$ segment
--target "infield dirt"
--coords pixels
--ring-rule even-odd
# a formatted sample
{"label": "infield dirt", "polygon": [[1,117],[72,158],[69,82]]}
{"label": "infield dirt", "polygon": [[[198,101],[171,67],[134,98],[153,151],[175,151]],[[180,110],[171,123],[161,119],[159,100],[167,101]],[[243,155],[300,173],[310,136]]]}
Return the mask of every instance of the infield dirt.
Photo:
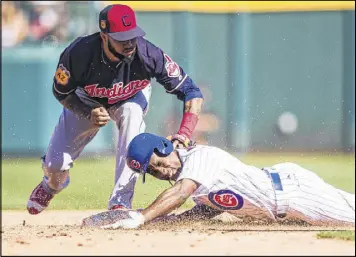
{"label": "infield dirt", "polygon": [[322,255],[355,255],[355,242],[329,239],[316,239],[317,231],[332,230],[354,230],[354,228],[332,228],[308,226],[299,226],[295,224],[274,225],[258,224],[254,223],[246,224],[231,219],[231,216],[223,215],[212,221],[189,222],[170,225],[159,223],[146,225],[138,230],[104,230],[92,228],[81,228],[81,222],[83,218],[103,210],[92,210],[88,211],[46,211],[36,216],[32,216],[24,211],[3,211],[1,235],[2,239],[2,255],[189,255]]}

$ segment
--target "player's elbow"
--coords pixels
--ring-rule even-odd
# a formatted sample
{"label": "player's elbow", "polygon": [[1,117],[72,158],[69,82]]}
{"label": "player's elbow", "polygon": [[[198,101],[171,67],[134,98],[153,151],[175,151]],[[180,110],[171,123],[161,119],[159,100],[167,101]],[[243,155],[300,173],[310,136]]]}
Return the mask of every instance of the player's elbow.
{"label": "player's elbow", "polygon": [[186,102],[194,100],[201,105],[202,105],[204,99],[202,94],[199,88],[195,87],[197,88],[191,88],[191,89],[184,92],[184,100],[185,104]]}
{"label": "player's elbow", "polygon": [[203,96],[203,95],[199,87],[195,85],[193,81],[188,77],[187,78],[181,86],[177,89],[173,91],[170,91],[174,94],[176,94],[178,99],[184,101],[186,104],[186,102],[196,98],[201,100],[202,102]]}
{"label": "player's elbow", "polygon": [[55,98],[61,103],[63,102],[68,95],[58,93],[53,85],[52,90],[52,92]]}

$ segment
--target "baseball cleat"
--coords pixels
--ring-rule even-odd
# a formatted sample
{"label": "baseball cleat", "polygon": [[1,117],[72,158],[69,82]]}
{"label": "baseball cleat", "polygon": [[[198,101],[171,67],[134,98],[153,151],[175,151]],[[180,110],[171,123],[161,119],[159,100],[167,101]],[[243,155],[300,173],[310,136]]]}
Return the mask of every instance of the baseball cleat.
{"label": "baseball cleat", "polygon": [[30,197],[27,203],[27,209],[30,214],[34,215],[38,214],[48,207],[50,201],[54,196],[54,195],[47,192],[44,188],[42,182],[32,191],[32,192]]}

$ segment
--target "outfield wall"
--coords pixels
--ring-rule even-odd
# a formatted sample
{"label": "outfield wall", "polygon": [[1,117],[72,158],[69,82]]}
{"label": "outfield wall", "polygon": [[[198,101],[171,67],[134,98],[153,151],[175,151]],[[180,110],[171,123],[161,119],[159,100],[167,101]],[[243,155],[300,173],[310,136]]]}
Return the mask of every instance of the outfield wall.
{"label": "outfield wall", "polygon": [[[354,149],[355,117],[355,21],[354,10],[349,3],[336,10],[327,9],[302,11],[298,10],[260,10],[242,9],[238,12],[222,10],[210,13],[191,10],[183,11],[179,9],[168,12],[153,10],[138,12],[138,22],[147,34],[147,38],[170,54],[189,74],[202,89],[206,99],[203,110],[203,115],[195,135],[199,142],[208,143],[233,150],[316,151],[320,150],[335,151]],[[45,150],[61,110],[61,106],[52,95],[51,85],[59,55],[65,45],[54,47],[24,46],[2,50],[2,149],[4,154],[15,153],[41,153]],[[178,126],[173,120],[180,120],[182,106],[173,96],[167,95],[161,86],[154,81],[150,110],[146,119],[147,131],[162,134],[172,133]],[[113,151],[113,124],[103,129],[87,148],[85,152]],[[281,133],[277,119],[287,111],[297,116],[297,126],[295,132],[289,135]],[[293,119],[283,128],[293,130]]]}

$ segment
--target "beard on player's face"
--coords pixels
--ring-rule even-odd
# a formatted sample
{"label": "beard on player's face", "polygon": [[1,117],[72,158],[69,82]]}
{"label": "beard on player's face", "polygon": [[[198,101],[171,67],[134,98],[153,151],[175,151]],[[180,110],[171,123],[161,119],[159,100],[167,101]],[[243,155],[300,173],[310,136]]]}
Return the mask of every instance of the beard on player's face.
{"label": "beard on player's face", "polygon": [[133,56],[136,51],[137,42],[137,38],[132,39],[127,41],[117,41],[109,36],[107,33],[101,32],[100,33],[100,34],[103,44],[104,51],[109,58],[111,59],[114,57],[120,60],[126,59],[131,61]]}
{"label": "beard on player's face", "polygon": [[162,180],[175,180],[177,176],[177,174],[181,167],[181,163],[180,163],[179,159],[174,151],[169,155],[166,157],[160,157],[154,153],[153,154],[150,160],[149,166],[148,169],[148,173],[150,174],[156,178]]}
{"label": "beard on player's face", "polygon": [[114,50],[114,53],[120,54],[126,57],[130,57],[135,51],[136,49],[137,39],[135,38],[130,40],[124,41],[118,41],[114,39],[109,36],[107,36],[107,44],[108,48],[112,53]]}

